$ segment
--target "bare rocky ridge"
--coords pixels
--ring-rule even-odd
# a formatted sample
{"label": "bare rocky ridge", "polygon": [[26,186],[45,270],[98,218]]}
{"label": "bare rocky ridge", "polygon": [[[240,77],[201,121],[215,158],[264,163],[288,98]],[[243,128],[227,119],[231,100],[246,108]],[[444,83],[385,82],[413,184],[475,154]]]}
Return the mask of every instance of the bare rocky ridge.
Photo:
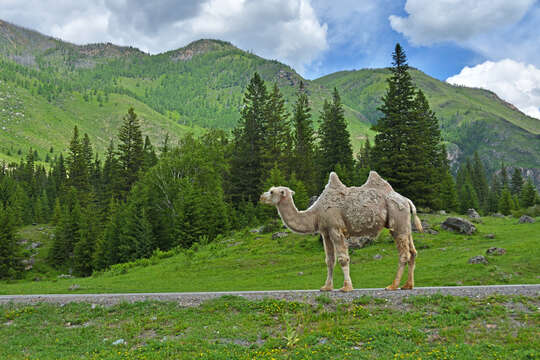
{"label": "bare rocky ridge", "polygon": [[401,303],[403,299],[412,296],[440,294],[476,298],[481,298],[496,294],[505,295],[540,296],[540,284],[531,285],[502,285],[480,286],[430,287],[422,287],[411,290],[389,291],[380,288],[372,289],[357,289],[347,293],[336,291],[322,293],[318,290],[294,290],[258,291],[205,292],[177,293],[143,293],[121,294],[64,294],[30,295],[6,295],[0,296],[0,304],[17,303],[35,304],[40,303],[64,304],[74,302],[83,302],[108,306],[117,304],[121,302],[160,301],[171,301],[176,302],[183,306],[197,306],[208,300],[225,296],[236,296],[251,300],[261,300],[267,298],[310,303],[316,303],[318,297],[323,295],[337,301],[350,302],[361,296],[368,296],[385,299],[390,303]]}

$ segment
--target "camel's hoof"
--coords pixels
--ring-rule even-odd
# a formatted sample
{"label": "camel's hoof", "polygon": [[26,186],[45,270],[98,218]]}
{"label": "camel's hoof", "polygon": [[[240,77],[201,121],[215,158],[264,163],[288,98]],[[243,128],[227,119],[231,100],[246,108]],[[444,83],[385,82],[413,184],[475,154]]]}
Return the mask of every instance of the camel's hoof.
{"label": "camel's hoof", "polygon": [[398,288],[392,285],[390,285],[386,287],[385,290],[392,291],[397,290]]}
{"label": "camel's hoof", "polygon": [[401,290],[411,290],[413,289],[413,285],[411,285],[405,284],[402,288],[401,286]]}
{"label": "camel's hoof", "polygon": [[325,286],[324,286],[320,288],[320,291],[329,292],[327,291],[332,291],[333,289],[333,287]]}
{"label": "camel's hoof", "polygon": [[341,288],[338,290],[341,292],[349,292],[353,291],[353,287],[351,286],[345,286]]}

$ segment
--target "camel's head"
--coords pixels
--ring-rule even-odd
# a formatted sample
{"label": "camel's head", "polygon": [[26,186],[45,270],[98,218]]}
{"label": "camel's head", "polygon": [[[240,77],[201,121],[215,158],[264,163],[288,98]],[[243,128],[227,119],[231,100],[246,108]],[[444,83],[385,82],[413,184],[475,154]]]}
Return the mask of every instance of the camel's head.
{"label": "camel's head", "polygon": [[271,205],[277,205],[284,199],[288,197],[292,197],[294,195],[294,191],[293,191],[287,187],[280,186],[278,187],[271,187],[268,191],[263,193],[260,197],[260,202]]}

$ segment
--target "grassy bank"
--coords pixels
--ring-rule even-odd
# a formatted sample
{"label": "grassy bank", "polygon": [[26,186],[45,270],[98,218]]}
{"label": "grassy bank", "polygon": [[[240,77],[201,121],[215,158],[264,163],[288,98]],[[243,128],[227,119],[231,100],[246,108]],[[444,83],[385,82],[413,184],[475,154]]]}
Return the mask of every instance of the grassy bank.
{"label": "grassy bank", "polygon": [[[207,245],[198,246],[191,249],[157,253],[152,258],[140,260],[134,263],[117,265],[108,271],[86,278],[57,279],[58,272],[45,267],[42,262],[50,237],[50,228],[37,226],[23,229],[27,238],[40,237],[43,243],[40,253],[36,257],[35,268],[48,269],[45,275],[30,272],[25,280],[7,283],[3,282],[0,288],[0,294],[77,293],[155,292],[296,289],[315,289],[323,285],[326,275],[323,249],[316,236],[290,234],[286,237],[273,240],[270,233],[264,234],[252,233],[248,230],[230,235]],[[415,275],[417,286],[436,286],[538,283],[540,279],[540,248],[537,243],[540,232],[540,220],[532,224],[517,224],[517,219],[484,217],[475,235],[467,236],[441,230],[439,225],[446,217],[424,214],[423,219],[429,222],[438,234],[414,234],[415,243],[419,253]],[[397,267],[397,250],[388,233],[383,233],[373,246],[351,252],[351,277],[356,288],[381,288],[391,283]],[[506,248],[506,254],[499,256],[486,256],[486,250],[492,246]],[[468,260],[475,255],[485,255],[489,264],[468,264]],[[336,287],[341,286],[342,278],[341,270],[337,266],[334,279]],[[494,239],[487,238],[486,234],[494,234]],[[374,258],[376,254],[383,256],[378,260]]]}
{"label": "grassy bank", "polygon": [[0,358],[7,359],[237,359],[536,359],[540,358],[539,315],[540,298],[510,297],[492,297],[484,299],[473,299],[436,295],[428,297],[413,297],[398,303],[387,303],[381,299],[361,297],[350,304],[336,303],[321,295],[316,305],[270,300],[252,302],[239,298],[227,297],[207,302],[198,307],[184,308],[174,303],[149,302],[105,307],[88,304],[69,304],[62,307],[43,304],[36,306],[0,306],[0,336],[3,340],[0,346]]}

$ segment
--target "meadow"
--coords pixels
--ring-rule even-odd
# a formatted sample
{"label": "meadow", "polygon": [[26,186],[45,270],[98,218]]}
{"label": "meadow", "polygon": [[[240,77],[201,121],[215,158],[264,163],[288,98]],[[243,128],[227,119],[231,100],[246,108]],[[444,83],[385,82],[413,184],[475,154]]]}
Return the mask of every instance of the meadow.
{"label": "meadow", "polygon": [[[208,244],[196,244],[190,249],[177,248],[167,252],[156,251],[152,257],[123,264],[113,265],[109,270],[95,273],[89,278],[57,278],[62,272],[49,268],[44,261],[53,228],[39,225],[23,228],[19,235],[31,242],[41,241],[42,245],[36,252],[34,268],[28,272],[23,280],[1,282],[0,294],[79,293],[166,292],[301,289],[317,289],[324,284],[326,273],[323,248],[317,236],[308,236],[289,233],[286,237],[272,239],[273,232],[255,233],[248,229],[220,237]],[[440,224],[447,216],[421,215],[422,219],[428,222],[439,234],[414,233],[414,240],[419,254],[415,274],[416,286],[440,286],[538,283],[540,278],[540,250],[538,246],[540,224],[538,220],[532,224],[518,224],[515,218],[482,217],[482,224],[476,224],[478,231],[473,235],[462,235],[440,229]],[[385,230],[373,244],[363,249],[351,250],[351,276],[355,288],[383,288],[392,281],[397,266],[398,256],[391,236]],[[475,255],[485,255],[489,264],[468,264],[468,260]],[[505,248],[507,253],[501,256],[486,255],[486,250],[491,247]],[[341,270],[337,267],[334,273],[334,282],[337,288],[343,281]],[[493,239],[485,236],[493,233]]]}
{"label": "meadow", "polygon": [[0,357],[4,359],[277,359],[536,359],[540,358],[539,313],[540,297],[533,298],[496,296],[483,299],[473,299],[438,295],[411,297],[398,304],[389,304],[383,299],[360,297],[348,304],[340,303],[321,295],[314,304],[268,300],[254,302],[234,297],[225,297],[207,302],[198,307],[180,307],[177,303],[163,302],[144,302],[106,307],[85,303],[72,303],[61,307],[45,304],[34,306],[12,305],[0,306],[0,337],[4,340],[0,344]]}
{"label": "meadow", "polygon": [[[508,296],[491,296],[487,298],[467,298],[438,295],[413,296],[392,302],[367,296],[358,297],[348,304],[321,294],[313,304],[274,300],[252,301],[230,296],[208,301],[197,307],[183,307],[173,302],[142,302],[109,306],[86,303],[24,305],[10,304],[0,306],[0,358],[20,359],[369,359],[540,359],[540,297]],[[175,249],[168,252],[155,252],[151,258],[118,265],[87,278],[57,278],[61,274],[44,263],[53,228],[43,225],[24,227],[18,235],[30,242],[43,242],[36,252],[34,267],[23,280],[3,282],[0,288],[2,294],[153,292],[294,289],[315,289],[323,284],[326,272],[323,249],[317,236],[289,235],[272,240],[272,232],[260,233],[247,229],[189,249]],[[421,215],[439,234],[414,234],[416,246],[419,252],[416,274],[416,286],[538,283],[540,272],[538,238],[540,223],[518,224],[515,218],[483,217],[475,235],[467,236],[440,230],[444,216]],[[386,231],[369,247],[351,251],[351,275],[356,288],[381,288],[391,281],[397,265],[397,251]],[[486,256],[486,249],[493,246],[505,248],[507,252],[501,256]],[[468,259],[477,255],[485,255],[489,264],[468,264]],[[342,282],[341,270],[336,269],[335,285]]]}

